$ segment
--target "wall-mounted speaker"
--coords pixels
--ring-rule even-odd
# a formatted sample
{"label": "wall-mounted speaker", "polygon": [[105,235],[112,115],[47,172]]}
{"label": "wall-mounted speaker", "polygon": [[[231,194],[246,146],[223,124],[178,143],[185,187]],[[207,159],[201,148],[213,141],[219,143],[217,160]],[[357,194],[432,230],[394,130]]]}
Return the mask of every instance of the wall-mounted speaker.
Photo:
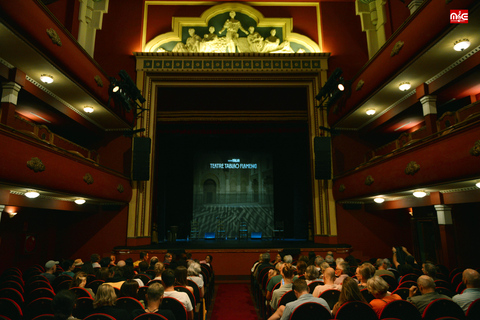
{"label": "wall-mounted speaker", "polygon": [[139,181],[148,181],[150,177],[150,163],[151,143],[151,139],[147,137],[134,137],[133,140],[132,180]]}
{"label": "wall-mounted speaker", "polygon": [[331,137],[315,137],[314,140],[315,165],[315,179],[320,180],[330,180],[332,174],[331,169],[332,165],[331,158]]}

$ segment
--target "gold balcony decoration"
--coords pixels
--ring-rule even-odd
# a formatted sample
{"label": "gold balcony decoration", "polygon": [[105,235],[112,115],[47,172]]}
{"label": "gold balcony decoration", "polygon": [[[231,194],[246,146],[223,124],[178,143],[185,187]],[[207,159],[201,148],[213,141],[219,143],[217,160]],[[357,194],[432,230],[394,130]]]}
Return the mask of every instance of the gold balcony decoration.
{"label": "gold balcony decoration", "polygon": [[398,54],[399,54],[399,53],[403,47],[404,43],[403,41],[397,41],[399,42],[395,43],[394,47],[392,49],[390,56],[392,57]]}
{"label": "gold balcony decoration", "polygon": [[357,91],[361,90],[364,84],[364,80],[362,79],[360,79],[358,83],[357,84],[357,85],[355,89]]}
{"label": "gold balcony decoration", "polygon": [[38,157],[32,157],[31,160],[27,161],[27,167],[32,170],[36,173],[41,172],[45,170],[45,166],[42,162]]}
{"label": "gold balcony decoration", "polygon": [[474,145],[470,150],[470,154],[474,156],[479,156],[480,154],[480,140],[477,140]]}
{"label": "gold balcony decoration", "polygon": [[123,193],[124,192],[124,188],[122,184],[118,184],[117,189],[117,190],[119,193]]}
{"label": "gold balcony decoration", "polygon": [[339,191],[342,192],[344,192],[346,189],[345,185],[343,184],[342,183],[339,187]]}
{"label": "gold balcony decoration", "polygon": [[52,41],[52,43],[56,45],[61,47],[62,45],[62,43],[60,37],[57,33],[53,28],[49,28],[51,29],[46,29],[46,31],[48,35]]}
{"label": "gold balcony decoration", "polygon": [[368,185],[369,186],[373,184],[374,182],[374,180],[372,176],[370,175],[368,175],[365,180],[365,185]]}
{"label": "gold balcony decoration", "polygon": [[411,161],[407,166],[405,169],[405,174],[414,176],[413,175],[420,170],[420,165],[418,165],[415,161]]}
{"label": "gold balcony decoration", "polygon": [[90,185],[91,184],[93,184],[94,180],[91,174],[90,173],[86,173],[83,178],[83,179],[86,183]]}
{"label": "gold balcony decoration", "polygon": [[103,87],[103,82],[100,76],[99,75],[95,75],[94,79],[98,87]]}

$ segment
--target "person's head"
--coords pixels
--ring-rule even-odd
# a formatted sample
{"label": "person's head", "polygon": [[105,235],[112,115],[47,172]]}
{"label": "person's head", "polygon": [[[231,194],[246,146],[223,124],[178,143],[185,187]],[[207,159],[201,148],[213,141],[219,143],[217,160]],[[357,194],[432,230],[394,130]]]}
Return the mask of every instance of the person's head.
{"label": "person's head", "polygon": [[303,262],[305,261],[299,260],[301,261],[298,261],[296,266],[297,270],[297,274],[300,275],[304,274],[307,267],[307,263]]}
{"label": "person's head", "polygon": [[379,299],[383,298],[386,294],[389,288],[389,286],[387,282],[382,278],[378,276],[374,276],[367,281],[367,288],[370,293],[376,298]]}
{"label": "person's head", "polygon": [[130,279],[131,280],[126,280],[122,285],[120,289],[120,293],[121,297],[131,297],[137,299],[137,295],[139,288],[139,284],[137,281]]}
{"label": "person's head", "polygon": [[359,301],[366,302],[366,301],[361,292],[357,283],[354,279],[348,277],[343,281],[342,288],[339,298],[338,302],[339,300],[340,305],[344,304],[345,302],[354,301]]}
{"label": "person's head", "polygon": [[158,277],[161,276],[164,270],[164,264],[160,262],[157,262],[154,267],[154,271],[156,276]]}
{"label": "person's head", "polygon": [[105,283],[99,286],[97,290],[93,304],[94,309],[104,306],[114,306],[116,302],[117,298],[114,288],[110,285]]}
{"label": "person's head", "polygon": [[145,261],[143,261],[139,263],[139,270],[142,272],[144,272],[148,270],[149,264]]}
{"label": "person's head", "polygon": [[147,299],[149,303],[158,301],[162,299],[164,294],[164,286],[159,283],[153,283],[148,287],[147,292]]}
{"label": "person's head", "polygon": [[55,320],[66,320],[72,315],[76,300],[76,295],[72,291],[66,290],[62,290],[55,295],[52,302],[52,307],[55,318]]}
{"label": "person's head", "polygon": [[171,263],[172,259],[173,258],[171,253],[166,253],[164,259],[165,262],[167,263]]}
{"label": "person's head", "polygon": [[77,287],[85,287],[87,280],[87,275],[84,271],[80,271],[76,273],[75,274],[70,284],[70,288]]}
{"label": "person's head", "polygon": [[303,294],[306,293],[308,293],[308,286],[305,280],[301,279],[297,279],[293,282],[292,287],[293,292],[294,290],[295,295],[297,298]]}
{"label": "person's head", "polygon": [[287,263],[291,264],[293,261],[293,257],[290,255],[285,255],[283,259],[284,262]]}
{"label": "person's head", "polygon": [[162,280],[164,283],[166,288],[168,288],[174,286],[175,282],[175,276],[174,271],[170,269],[166,269],[162,274]]}
{"label": "person's head", "polygon": [[332,255],[328,255],[325,257],[325,261],[330,265],[333,265],[335,262],[335,260]]}
{"label": "person's head", "polygon": [[436,268],[434,264],[427,262],[422,265],[422,270],[423,274],[430,276],[432,278],[436,278]]}
{"label": "person's head", "polygon": [[148,252],[144,251],[140,252],[140,260],[147,261],[148,261],[149,256]]}
{"label": "person's head", "polygon": [[309,265],[311,266],[308,266],[305,272],[305,279],[308,280],[314,280],[318,278],[319,276],[319,272],[315,266],[313,265]]}
{"label": "person's head", "polygon": [[187,274],[190,276],[199,276],[199,275],[201,272],[201,267],[199,263],[194,261],[192,261],[189,265],[187,270]]}
{"label": "person's head", "polygon": [[102,267],[108,267],[112,261],[110,255],[109,257],[105,257],[101,259],[99,263],[101,266]]}
{"label": "person's head", "polygon": [[92,254],[90,258],[90,262],[94,263],[97,262],[97,264],[100,260],[100,255],[95,253],[93,254]]}
{"label": "person's head", "polygon": [[151,258],[149,264],[149,268],[152,268],[153,270],[153,268],[158,261],[159,263],[159,261],[158,257],[154,256],[152,257]]}
{"label": "person's head", "polygon": [[473,269],[467,269],[463,271],[462,277],[463,281],[467,287],[468,288],[480,288],[480,273]]}
{"label": "person's head", "polygon": [[426,275],[421,275],[417,280],[417,284],[419,289],[422,294],[432,292],[434,292],[436,287],[435,284],[434,280],[430,277]]}
{"label": "person's head", "polygon": [[281,268],[281,273],[283,277],[283,278],[288,279],[293,279],[295,271],[294,267],[289,263],[284,263],[282,270]]}
{"label": "person's head", "polygon": [[183,266],[179,266],[175,269],[174,273],[177,284],[178,284],[182,286],[186,286],[187,284],[187,268]]}
{"label": "person's head", "polygon": [[335,275],[338,276],[342,275],[343,274],[348,274],[349,266],[346,262],[343,262],[338,265],[336,265],[335,271]]}
{"label": "person's head", "polygon": [[324,282],[327,284],[333,284],[335,280],[335,271],[333,268],[329,267],[325,269],[324,274]]}
{"label": "person's head", "polygon": [[47,273],[54,273],[56,270],[56,265],[59,264],[59,261],[49,260],[45,265],[45,269]]}
{"label": "person's head", "polygon": [[[265,263],[269,263],[270,261],[270,253],[266,252],[268,253],[263,253],[262,256],[262,262]],[[206,258],[205,260],[207,260]]]}
{"label": "person's head", "polygon": [[126,262],[123,260],[119,260],[116,265],[116,266],[121,267],[122,267],[126,266]]}
{"label": "person's head", "polygon": [[125,267],[123,268],[121,268],[117,266],[116,266],[109,269],[109,277],[113,278],[114,277],[118,278],[122,278],[124,274],[123,272]]}
{"label": "person's head", "polygon": [[340,264],[341,263],[346,261],[342,258],[340,257],[336,259],[336,265]]}
{"label": "person's head", "polygon": [[324,258],[323,257],[319,255],[319,256],[316,257],[314,261],[315,266],[320,267],[320,265],[324,262]]}
{"label": "person's head", "polygon": [[358,267],[356,272],[357,278],[361,283],[366,283],[375,273],[375,269],[371,263],[365,262],[367,263],[364,263],[360,266]]}
{"label": "person's head", "polygon": [[67,259],[62,262],[62,267],[64,271],[70,271],[74,270],[75,267],[74,262],[73,260]]}

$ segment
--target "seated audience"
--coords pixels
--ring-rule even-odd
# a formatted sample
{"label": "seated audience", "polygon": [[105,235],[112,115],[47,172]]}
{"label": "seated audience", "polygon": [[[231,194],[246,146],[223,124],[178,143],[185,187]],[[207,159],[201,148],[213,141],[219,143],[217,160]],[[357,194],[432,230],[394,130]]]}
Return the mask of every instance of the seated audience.
{"label": "seated audience", "polygon": [[314,281],[318,280],[319,274],[319,272],[315,266],[316,265],[309,265],[306,270],[305,273],[305,278],[307,285]]}
{"label": "seated audience", "polygon": [[186,268],[183,266],[179,266],[174,270],[175,280],[175,285],[181,286],[187,288],[193,295],[194,293],[193,287],[188,285],[187,278],[187,268]]}
{"label": "seated audience", "polygon": [[374,276],[375,270],[375,269],[371,263],[366,262],[357,268],[356,273],[357,280],[359,281],[359,289],[363,289],[367,288],[367,282],[370,278]]}
{"label": "seated audience", "polygon": [[273,310],[276,310],[278,306],[278,303],[283,294],[291,290],[292,290],[293,279],[295,270],[293,266],[289,263],[284,263],[283,267],[281,270],[282,280],[282,284],[278,289],[274,290],[272,294],[272,298],[270,302],[270,305]]}
{"label": "seated audience", "polygon": [[75,306],[76,298],[75,294],[68,290],[62,290],[55,295],[52,302],[52,308],[54,315],[54,320],[79,320],[72,316],[73,311]]}
{"label": "seated audience", "polygon": [[330,252],[328,252],[325,258],[325,260],[329,265],[330,267],[334,268],[336,267],[335,260],[333,256],[333,254],[330,250]]}
{"label": "seated audience", "polygon": [[284,263],[292,264],[293,262],[293,257],[290,255],[285,255],[283,259]]}
{"label": "seated audience", "polygon": [[148,267],[148,262],[149,256],[148,252],[144,251],[140,252],[140,260],[135,261],[133,264],[134,269],[135,268],[139,268],[138,267],[141,262],[146,262]]}
{"label": "seated audience", "polygon": [[[138,296],[139,286],[138,282],[134,280],[126,280],[122,285],[120,289],[120,297],[130,297],[138,300]],[[145,308],[145,304],[143,300],[139,300],[139,301]]]}
{"label": "seated audience", "polygon": [[436,266],[433,264],[429,262],[427,262],[422,265],[422,270],[423,274],[427,275],[432,278],[432,279],[437,280],[436,273]]}
{"label": "seated audience", "polygon": [[177,320],[171,310],[161,309],[161,303],[163,299],[164,293],[164,288],[161,284],[157,283],[152,283],[147,290],[147,301],[148,301],[146,309],[140,309],[132,311],[132,319],[142,314],[147,313],[155,313],[159,314],[163,316],[169,320]]}
{"label": "seated audience", "polygon": [[100,260],[99,263],[102,269],[103,268],[109,268],[111,261],[112,261],[110,256],[106,257],[105,257]]}
{"label": "seated audience", "polygon": [[164,270],[164,264],[160,262],[157,262],[154,267],[155,277],[151,280],[162,280],[161,276]]}
{"label": "seated audience", "polygon": [[263,259],[263,254],[261,253],[260,252],[258,261],[255,262],[251,269],[251,273],[254,274],[258,266],[262,263]]}
{"label": "seated audience", "polygon": [[297,273],[297,277],[304,277],[305,271],[307,267],[307,263],[302,260],[300,260],[297,262],[296,269]]}
{"label": "seated audience", "polygon": [[73,272],[75,268],[74,261],[69,259],[68,259],[62,262],[62,264],[63,272],[59,275],[68,275],[72,277],[76,274]]}
{"label": "seated audience", "polygon": [[394,273],[387,268],[389,268],[391,264],[389,260],[387,259],[377,259],[376,264],[377,269],[375,272],[375,276],[388,275],[395,277]]}
{"label": "seated audience", "polygon": [[105,282],[115,288],[120,289],[126,279],[123,274],[124,269],[117,266],[110,269],[109,270],[109,276]]}
{"label": "seated audience", "polygon": [[339,298],[338,302],[334,306],[332,312],[332,316],[335,316],[337,312],[343,304],[352,301],[361,301],[366,303],[365,299],[361,293],[357,283],[353,278],[349,277],[343,281],[342,289]]}
{"label": "seated audience", "polygon": [[298,279],[293,282],[292,289],[294,292],[297,300],[288,303],[284,306],[280,306],[277,310],[268,320],[277,320],[279,319],[284,320],[288,320],[295,309],[299,306],[307,302],[313,302],[318,303],[322,305],[330,312],[330,308],[327,302],[322,298],[317,298],[312,296],[312,294],[308,293],[308,286],[304,279]]}
{"label": "seated audience", "polygon": [[335,284],[335,271],[330,267],[325,270],[324,275],[324,285],[317,285],[314,290],[312,294],[315,297],[319,297],[322,292],[332,289],[341,290],[343,286]]}
{"label": "seated audience", "polygon": [[116,256],[113,254],[111,254],[110,257],[110,263],[108,267],[111,267],[116,266]]}
{"label": "seated audience", "polygon": [[276,257],[274,261],[271,263],[275,266],[278,263],[283,261],[282,257],[280,253],[277,253]]}
{"label": "seated audience", "polygon": [[84,289],[88,291],[92,297],[93,298],[95,298],[95,294],[91,288],[87,288],[85,287],[87,282],[87,274],[81,270],[74,275],[73,279],[70,284],[70,288],[77,287],[83,288]]}
{"label": "seated audience", "polygon": [[113,317],[117,320],[131,320],[130,314],[126,310],[114,307],[117,299],[114,289],[110,284],[104,283],[99,286],[97,290],[97,294],[93,303],[93,310],[90,314],[99,313],[103,313],[109,315]]}
{"label": "seated audience", "polygon": [[462,275],[462,280],[466,287],[466,289],[460,294],[455,295],[452,299],[455,302],[466,312],[471,303],[475,300],[480,298],[480,274],[476,270],[470,269],[466,269]]}
{"label": "seated audience", "polygon": [[328,268],[330,268],[330,265],[325,261],[320,264],[320,274],[319,279],[323,281],[324,275],[325,270]]}
{"label": "seated audience", "polygon": [[47,270],[43,273],[40,274],[49,280],[48,281],[52,284],[56,277],[55,275],[56,269],[56,265],[59,264],[59,261],[49,260],[45,265],[45,270]]}
{"label": "seated audience", "polygon": [[199,263],[195,261],[191,260],[189,264],[189,266],[187,270],[188,279],[189,279],[196,283],[199,288],[200,292],[200,298],[203,298],[204,294],[204,281],[202,277],[200,276],[201,274],[201,267]]}
{"label": "seated audience", "polygon": [[[443,298],[451,300],[451,298],[445,295],[440,294],[435,291],[435,284],[434,280],[430,277],[425,275],[423,275],[418,278],[417,283],[418,287],[413,285],[409,290],[409,296],[407,300],[416,306],[420,313],[423,314],[423,312],[429,303],[436,299]],[[415,296],[419,290],[422,295]]]}
{"label": "seated audience", "polygon": [[262,254],[262,261],[257,267],[254,273],[254,277],[257,278],[261,270],[267,267],[272,267],[272,266],[270,262],[270,254],[267,252]]}
{"label": "seated audience", "polygon": [[280,262],[275,265],[275,268],[270,270],[269,273],[269,279],[267,283],[266,292],[266,299],[267,301],[271,301],[272,297],[273,289],[278,283],[282,281],[283,277],[281,273],[281,269],[283,268],[284,264],[284,262]]}
{"label": "seated audience", "polygon": [[320,272],[320,267],[321,265],[324,261],[323,257],[319,255],[315,257],[314,264],[317,270]]}
{"label": "seated audience", "polygon": [[194,314],[192,305],[189,297],[187,293],[175,291],[174,287],[175,283],[175,278],[174,271],[170,269],[166,269],[162,275],[162,279],[165,285],[164,297],[172,297],[180,301],[185,307],[187,311],[188,317],[189,320],[193,320],[193,316]]}
{"label": "seated audience", "polygon": [[409,273],[414,273],[414,269],[420,269],[414,258],[408,251],[405,247],[392,247],[393,257],[393,262],[400,275],[403,276]]}
{"label": "seated audience", "polygon": [[342,285],[344,280],[349,277],[348,273],[349,269],[349,265],[345,262],[343,262],[341,263],[335,267],[335,273],[336,277],[335,284],[340,285]]}
{"label": "seated audience", "polygon": [[385,280],[378,276],[374,276],[367,281],[367,288],[370,293],[376,298],[369,302],[373,309],[377,314],[380,319],[380,315],[385,305],[392,301],[396,300],[400,300],[402,299],[399,295],[395,294],[391,294],[388,292],[389,286]]}
{"label": "seated audience", "polygon": [[173,258],[172,254],[167,252],[164,257],[164,262],[162,263],[166,264],[170,264],[171,263]]}

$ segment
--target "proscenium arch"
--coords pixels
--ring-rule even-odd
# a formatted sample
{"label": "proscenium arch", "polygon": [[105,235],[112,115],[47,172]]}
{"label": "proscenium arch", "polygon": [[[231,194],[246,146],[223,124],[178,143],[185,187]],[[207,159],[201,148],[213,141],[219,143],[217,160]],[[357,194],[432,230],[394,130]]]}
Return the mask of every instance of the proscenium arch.
{"label": "proscenium arch", "polygon": [[[239,54],[213,55],[198,53],[194,54],[156,53],[136,53],[137,84],[146,100],[143,106],[146,110],[138,119],[137,128],[146,128],[145,135],[152,139],[152,145],[155,145],[155,134],[157,120],[174,122],[179,121],[273,121],[304,120],[308,123],[309,139],[313,220],[315,240],[321,242],[324,237],[336,236],[337,231],[334,199],[332,193],[332,180],[314,180],[314,150],[313,145],[314,137],[326,135],[318,129],[322,126],[327,127],[326,110],[316,107],[318,102],[315,98],[321,86],[327,79],[327,62],[329,55],[324,53],[312,54],[277,55],[267,54]],[[190,87],[195,86],[202,87],[209,86],[220,87],[250,87],[254,86],[283,87],[301,87],[306,89],[307,99],[307,111],[251,111],[247,113],[240,111],[213,111],[209,110],[167,111],[158,111],[156,107],[161,101],[161,97],[157,97],[158,87]],[[134,188],[133,203],[152,201],[153,193],[153,182],[151,178],[142,188]],[[151,212],[138,213],[130,212],[129,219],[147,219],[151,221]],[[195,65],[204,66],[210,63],[214,65],[220,61],[221,68],[201,68],[195,69]],[[140,235],[129,231],[129,237],[139,237]],[[139,225],[138,221],[129,221],[129,225]],[[155,163],[154,152],[151,153],[151,163]],[[240,61],[242,68],[235,68],[235,64]],[[145,236],[149,235],[148,230],[144,229]],[[255,64],[262,67],[255,69]],[[244,61],[250,62],[247,66]]]}

